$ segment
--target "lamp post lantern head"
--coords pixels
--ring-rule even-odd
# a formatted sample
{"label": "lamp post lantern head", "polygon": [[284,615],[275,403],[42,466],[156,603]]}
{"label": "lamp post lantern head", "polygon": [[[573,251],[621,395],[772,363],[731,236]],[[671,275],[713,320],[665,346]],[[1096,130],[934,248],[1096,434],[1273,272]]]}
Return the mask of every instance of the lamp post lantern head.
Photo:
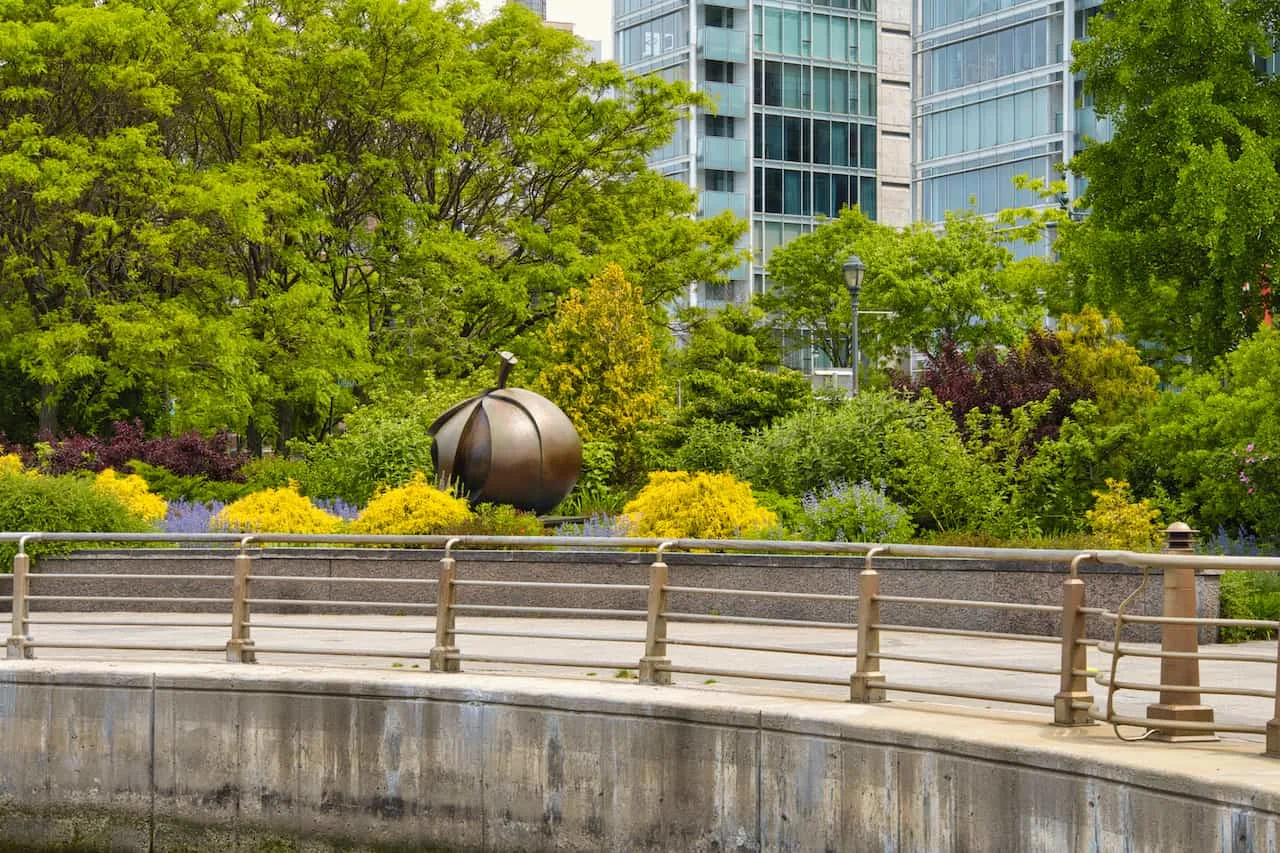
{"label": "lamp post lantern head", "polygon": [[865,266],[857,255],[851,255],[843,265],[843,272],[846,286],[855,304],[859,295],[865,270]]}

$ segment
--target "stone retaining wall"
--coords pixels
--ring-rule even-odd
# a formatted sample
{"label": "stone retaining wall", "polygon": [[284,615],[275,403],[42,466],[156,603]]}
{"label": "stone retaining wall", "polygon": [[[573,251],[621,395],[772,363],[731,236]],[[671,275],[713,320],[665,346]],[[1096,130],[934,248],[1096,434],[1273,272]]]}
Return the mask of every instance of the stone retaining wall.
{"label": "stone retaining wall", "polygon": [[0,661],[0,850],[367,851],[671,851],[677,853],[755,853],[1018,851],[1246,851],[1272,849],[1280,828],[1276,760],[1259,757],[1260,744],[1208,747],[1120,743],[1106,726],[1060,730],[1024,718],[909,705],[866,706],[655,687],[456,674],[360,673],[306,668]]}

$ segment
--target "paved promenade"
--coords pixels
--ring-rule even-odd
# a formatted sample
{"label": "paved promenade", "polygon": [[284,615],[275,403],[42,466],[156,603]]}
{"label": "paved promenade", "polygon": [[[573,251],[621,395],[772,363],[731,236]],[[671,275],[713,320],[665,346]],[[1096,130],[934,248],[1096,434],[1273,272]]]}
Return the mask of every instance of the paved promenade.
{"label": "paved promenade", "polygon": [[[617,684],[634,680],[643,648],[644,622],[637,620],[581,620],[460,617],[457,624],[464,671],[474,674],[536,675]],[[301,627],[252,629],[260,665],[351,667],[409,672],[428,667],[426,656],[435,639],[429,619],[395,616],[257,615],[257,622]],[[669,656],[675,666],[847,680],[853,670],[854,630],[672,623]],[[32,631],[34,641],[119,645],[220,645],[229,635],[225,617],[178,614],[65,614],[36,613]],[[886,660],[881,666],[889,682],[996,695],[1006,699],[1050,703],[1058,685],[1056,677]],[[1060,653],[1056,644],[885,632],[881,638],[881,653],[1005,665],[1057,667]],[[675,672],[672,681],[679,688],[847,701],[847,687]],[[219,653],[55,648],[36,648],[38,660],[149,660],[174,662],[218,662]],[[1201,661],[1201,685],[1272,689],[1275,683],[1275,667],[1253,662]],[[919,708],[958,705],[1051,720],[1053,710],[1015,702],[975,700],[893,691],[889,700]],[[1261,726],[1274,715],[1271,699],[1204,694],[1201,701],[1215,708],[1217,721]],[[1120,661],[1119,680],[1152,683],[1159,681],[1159,660],[1127,657]],[[1124,690],[1116,695],[1116,712],[1141,717],[1154,695]],[[798,653],[775,653],[681,645],[681,640],[785,647]],[[559,634],[634,639],[630,641],[587,639],[537,639],[469,634],[473,631]],[[1276,656],[1275,641],[1213,647],[1216,653]],[[590,662],[589,667],[465,660],[467,655]],[[200,621],[202,627],[120,626],[110,624],[113,618],[154,623]],[[1109,672],[1112,658],[1090,649],[1089,666]],[[41,624],[43,619],[102,623],[91,625]],[[1096,703],[1106,702],[1105,688],[1091,684]],[[1259,741],[1251,735],[1225,734],[1225,741]],[[816,656],[803,651],[846,652],[850,657]],[[288,654],[272,648],[310,649],[318,654]],[[374,630],[355,632],[332,629],[355,625]]]}

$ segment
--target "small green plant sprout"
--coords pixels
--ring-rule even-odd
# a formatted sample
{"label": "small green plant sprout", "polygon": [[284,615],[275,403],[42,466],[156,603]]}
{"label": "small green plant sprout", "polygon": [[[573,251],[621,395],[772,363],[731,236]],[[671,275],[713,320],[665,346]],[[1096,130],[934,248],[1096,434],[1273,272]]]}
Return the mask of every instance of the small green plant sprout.
{"label": "small green plant sprout", "polygon": [[594,672],[587,672],[586,675],[588,677],[596,677],[598,673]]}
{"label": "small green plant sprout", "polygon": [[402,668],[406,665],[401,662],[395,662],[391,664],[391,668]]}
{"label": "small green plant sprout", "polygon": [[712,678],[708,678],[702,683],[705,685],[710,685],[717,684],[719,680]]}
{"label": "small green plant sprout", "polygon": [[614,678],[619,679],[630,679],[636,677],[629,669],[619,669],[614,673]]}

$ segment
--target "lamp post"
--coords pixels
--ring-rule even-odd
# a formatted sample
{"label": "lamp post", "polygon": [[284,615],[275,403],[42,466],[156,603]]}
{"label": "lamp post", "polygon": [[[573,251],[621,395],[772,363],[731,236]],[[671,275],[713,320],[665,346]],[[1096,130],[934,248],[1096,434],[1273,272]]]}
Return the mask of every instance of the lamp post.
{"label": "lamp post", "polygon": [[865,266],[857,255],[851,255],[843,265],[843,272],[847,289],[851,297],[852,331],[851,354],[851,394],[856,395],[859,390],[859,383],[858,372],[860,356],[858,329],[858,304]]}

